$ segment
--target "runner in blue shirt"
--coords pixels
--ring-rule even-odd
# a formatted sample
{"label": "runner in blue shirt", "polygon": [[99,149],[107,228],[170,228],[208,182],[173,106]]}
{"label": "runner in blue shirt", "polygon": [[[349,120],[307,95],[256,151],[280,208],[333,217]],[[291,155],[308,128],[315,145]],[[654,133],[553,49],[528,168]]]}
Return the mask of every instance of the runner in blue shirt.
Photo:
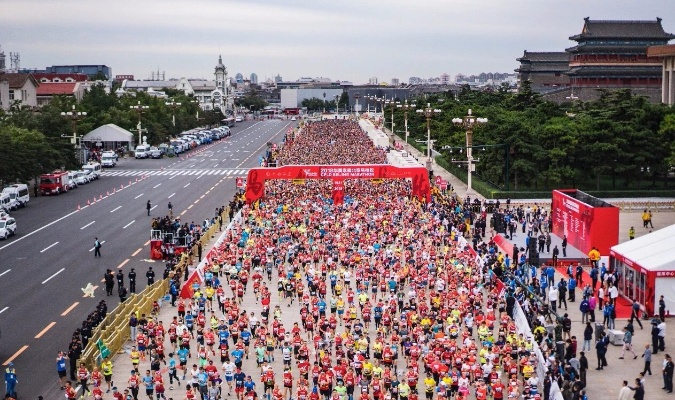
{"label": "runner in blue shirt", "polygon": [[178,358],[182,370],[184,371],[183,380],[187,379],[186,378],[187,366],[186,368],[188,358],[189,356],[189,352],[186,348],[182,348],[177,351]]}
{"label": "runner in blue shirt", "polygon": [[242,359],[244,355],[244,354],[243,350],[237,349],[235,349],[231,354],[234,360],[235,365],[239,368],[241,368],[242,364]]}

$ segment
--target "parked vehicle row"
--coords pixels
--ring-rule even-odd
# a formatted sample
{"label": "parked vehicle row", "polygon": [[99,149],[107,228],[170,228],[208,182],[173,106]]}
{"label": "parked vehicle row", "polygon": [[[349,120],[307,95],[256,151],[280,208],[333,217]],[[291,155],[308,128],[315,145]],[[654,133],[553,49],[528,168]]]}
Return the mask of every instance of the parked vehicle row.
{"label": "parked vehicle row", "polygon": [[27,184],[15,184],[4,187],[0,195],[0,210],[7,212],[18,209],[20,207],[26,207],[30,199],[28,188]]}
{"label": "parked vehicle row", "polygon": [[230,136],[230,127],[222,126],[211,129],[196,129],[184,132],[177,137],[170,140],[166,143],[163,143],[156,147],[145,144],[139,145],[135,148],[134,156],[138,159],[147,158],[161,158],[166,155],[176,155],[197,147],[204,144],[208,144],[226,137]]}
{"label": "parked vehicle row", "polygon": [[77,188],[79,185],[83,185],[99,178],[103,170],[101,163],[92,162],[83,165],[81,170],[73,171],[67,171],[57,170],[51,173],[41,175],[39,179],[39,184],[38,188],[41,195],[56,195],[67,192],[69,190]]}

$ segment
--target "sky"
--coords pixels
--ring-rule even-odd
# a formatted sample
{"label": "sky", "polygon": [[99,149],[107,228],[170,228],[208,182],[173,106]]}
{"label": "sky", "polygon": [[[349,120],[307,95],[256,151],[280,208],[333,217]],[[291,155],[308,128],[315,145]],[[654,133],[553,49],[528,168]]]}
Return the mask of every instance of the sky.
{"label": "sky", "polygon": [[231,78],[240,71],[246,78],[254,71],[261,81],[279,74],[286,81],[294,81],[302,77],[321,77],[361,84],[376,76],[381,83],[397,78],[406,83],[411,76],[427,78],[447,73],[451,75],[487,72],[513,72],[523,51],[561,51],[575,44],[567,38],[581,31],[585,16],[597,20],[653,20],[661,16],[666,32],[675,33],[675,0],[368,0],[188,0],[112,0],[0,0],[0,46],[8,57],[10,52],[20,52],[21,68],[42,68],[52,65],[103,64],[112,68],[113,74],[133,75],[138,79],[149,79],[152,71],[164,71],[167,78],[211,78],[220,54]]}

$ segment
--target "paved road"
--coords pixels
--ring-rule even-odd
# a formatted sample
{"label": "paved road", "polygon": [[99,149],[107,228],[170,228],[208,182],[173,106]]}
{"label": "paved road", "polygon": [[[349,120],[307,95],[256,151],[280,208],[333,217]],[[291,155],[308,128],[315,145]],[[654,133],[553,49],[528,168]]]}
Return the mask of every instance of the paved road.
{"label": "paved road", "polygon": [[[27,399],[58,390],[54,361],[57,350],[65,350],[71,335],[101,299],[105,299],[112,310],[118,303],[117,297],[106,297],[100,287],[96,292],[96,298],[84,298],[81,289],[90,283],[99,287],[105,270],[123,268],[125,275],[132,266],[139,275],[137,290],[142,290],[145,282],[144,275],[150,265],[160,274],[164,269],[162,264],[148,262],[150,217],[146,215],[146,203],[149,199],[155,207],[152,216],[165,216],[168,202],[172,202],[176,215],[181,215],[184,221],[200,221],[213,215],[215,209],[228,203],[235,190],[234,177],[245,175],[249,168],[256,166],[269,141],[280,141],[292,123],[288,121],[243,122],[234,128],[232,137],[191,151],[187,159],[169,158],[158,160],[121,160],[117,167],[108,171],[98,180],[61,196],[32,199],[28,207],[13,213],[19,224],[18,234],[5,242],[0,242],[0,325],[2,332],[0,343],[0,359],[3,363],[14,362],[19,378],[18,392]],[[101,258],[93,258],[93,244],[95,235],[103,242]]]}

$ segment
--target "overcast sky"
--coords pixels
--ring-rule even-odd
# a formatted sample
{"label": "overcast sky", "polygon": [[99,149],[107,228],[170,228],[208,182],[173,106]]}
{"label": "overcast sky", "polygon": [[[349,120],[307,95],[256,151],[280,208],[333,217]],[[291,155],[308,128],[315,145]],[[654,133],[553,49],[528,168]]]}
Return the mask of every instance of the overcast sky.
{"label": "overcast sky", "polygon": [[188,0],[112,0],[0,0],[0,45],[5,53],[19,52],[23,68],[33,68],[69,64],[104,64],[113,68],[113,74],[133,74],[138,79],[148,79],[152,71],[166,71],[166,77],[212,78],[218,55],[222,55],[230,77],[241,71],[247,78],[254,71],[262,81],[279,73],[286,81],[302,77],[322,77],[366,83],[371,76],[387,82],[395,77],[406,83],[410,76],[433,77],[446,73],[512,72],[518,65],[515,59],[526,49],[533,51],[561,51],[573,45],[567,38],[581,31],[584,17],[595,19],[654,19],[661,16],[666,32],[675,32],[675,0],[369,0]]}

